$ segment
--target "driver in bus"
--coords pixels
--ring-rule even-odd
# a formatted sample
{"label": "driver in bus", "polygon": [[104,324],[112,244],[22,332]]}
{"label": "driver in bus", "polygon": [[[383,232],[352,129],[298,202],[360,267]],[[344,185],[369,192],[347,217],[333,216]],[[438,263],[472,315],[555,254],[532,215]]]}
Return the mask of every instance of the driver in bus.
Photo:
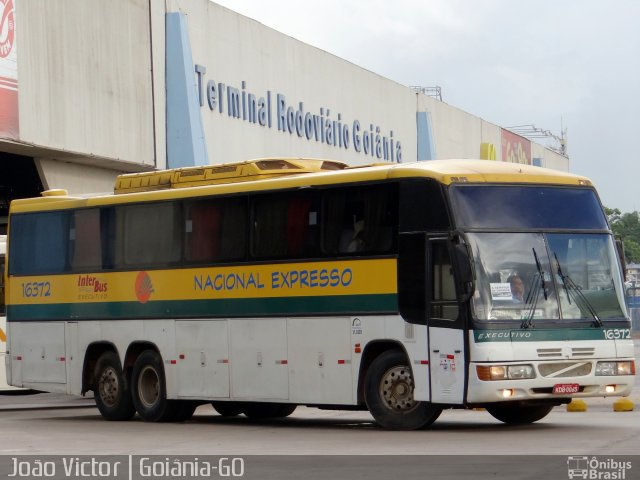
{"label": "driver in bus", "polygon": [[514,273],[509,276],[507,280],[510,285],[511,292],[512,296],[512,301],[515,303],[524,303],[524,289],[525,291],[524,283],[522,279],[518,273]]}

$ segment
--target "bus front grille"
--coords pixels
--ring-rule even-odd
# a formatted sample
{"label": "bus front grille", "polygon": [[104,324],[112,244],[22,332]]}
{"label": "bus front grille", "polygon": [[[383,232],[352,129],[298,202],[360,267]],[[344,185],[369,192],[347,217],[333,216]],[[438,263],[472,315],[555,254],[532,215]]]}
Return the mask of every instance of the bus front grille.
{"label": "bus front grille", "polygon": [[585,376],[590,374],[592,369],[592,364],[589,362],[561,362],[557,363],[545,363],[538,365],[539,374],[545,377],[552,377],[556,378]]}
{"label": "bus front grille", "polygon": [[569,350],[565,351],[560,347],[557,348],[539,348],[536,350],[539,358],[576,358],[592,356],[595,354],[595,347],[573,347]]}

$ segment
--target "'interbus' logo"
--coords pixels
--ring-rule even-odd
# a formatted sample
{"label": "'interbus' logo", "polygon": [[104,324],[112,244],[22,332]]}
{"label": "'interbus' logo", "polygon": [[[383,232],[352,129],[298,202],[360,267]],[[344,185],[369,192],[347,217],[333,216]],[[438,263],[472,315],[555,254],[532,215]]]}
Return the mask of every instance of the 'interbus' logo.
{"label": "'interbus' logo", "polygon": [[0,0],[0,57],[5,58],[8,56],[12,49],[14,43],[15,29],[15,21],[13,0]]}
{"label": "'interbus' logo", "polygon": [[140,303],[145,303],[149,300],[151,295],[154,291],[150,276],[149,277],[148,273],[143,271],[138,273],[135,283],[135,290],[136,296]]}
{"label": "'interbus' logo", "polygon": [[77,282],[78,294],[78,299],[82,300],[103,299],[107,299],[108,286],[108,282],[101,278],[89,274],[78,276]]}

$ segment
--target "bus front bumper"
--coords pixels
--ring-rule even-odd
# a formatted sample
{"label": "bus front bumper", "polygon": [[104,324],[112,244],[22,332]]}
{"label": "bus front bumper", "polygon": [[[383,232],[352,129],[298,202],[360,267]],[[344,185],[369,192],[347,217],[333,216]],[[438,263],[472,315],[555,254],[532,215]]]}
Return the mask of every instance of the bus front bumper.
{"label": "bus front bumper", "polygon": [[[561,404],[572,398],[579,398],[617,396],[628,396],[633,389],[635,369],[632,358],[606,360],[606,359],[583,362],[583,367],[571,375],[574,370],[567,366],[566,362],[522,362],[470,363],[467,402],[471,404],[479,404],[512,401],[558,400]],[[623,375],[612,373],[610,369],[602,369],[598,362],[608,367],[610,363],[623,364],[626,368],[625,362],[629,362],[631,372]],[[500,378],[510,376],[510,371],[524,378]],[[533,374],[533,378],[525,377]]]}

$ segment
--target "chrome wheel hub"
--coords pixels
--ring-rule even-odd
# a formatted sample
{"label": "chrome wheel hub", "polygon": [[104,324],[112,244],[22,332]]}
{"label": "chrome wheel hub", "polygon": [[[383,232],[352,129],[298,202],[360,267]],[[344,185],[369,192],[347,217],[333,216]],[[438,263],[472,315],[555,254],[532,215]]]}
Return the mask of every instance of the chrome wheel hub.
{"label": "chrome wheel hub", "polygon": [[154,368],[147,366],[141,371],[138,381],[138,388],[139,398],[142,404],[147,408],[151,408],[158,400],[160,392],[160,382],[157,373]]}
{"label": "chrome wheel hub", "polygon": [[117,372],[112,368],[107,368],[102,373],[98,382],[98,391],[101,399],[106,405],[113,406],[117,401],[119,390],[119,382]]}
{"label": "chrome wheel hub", "polygon": [[413,399],[414,384],[410,370],[407,366],[397,366],[390,369],[384,374],[380,383],[379,392],[381,397],[384,401],[388,408],[394,411],[404,413],[412,410],[419,404]]}

